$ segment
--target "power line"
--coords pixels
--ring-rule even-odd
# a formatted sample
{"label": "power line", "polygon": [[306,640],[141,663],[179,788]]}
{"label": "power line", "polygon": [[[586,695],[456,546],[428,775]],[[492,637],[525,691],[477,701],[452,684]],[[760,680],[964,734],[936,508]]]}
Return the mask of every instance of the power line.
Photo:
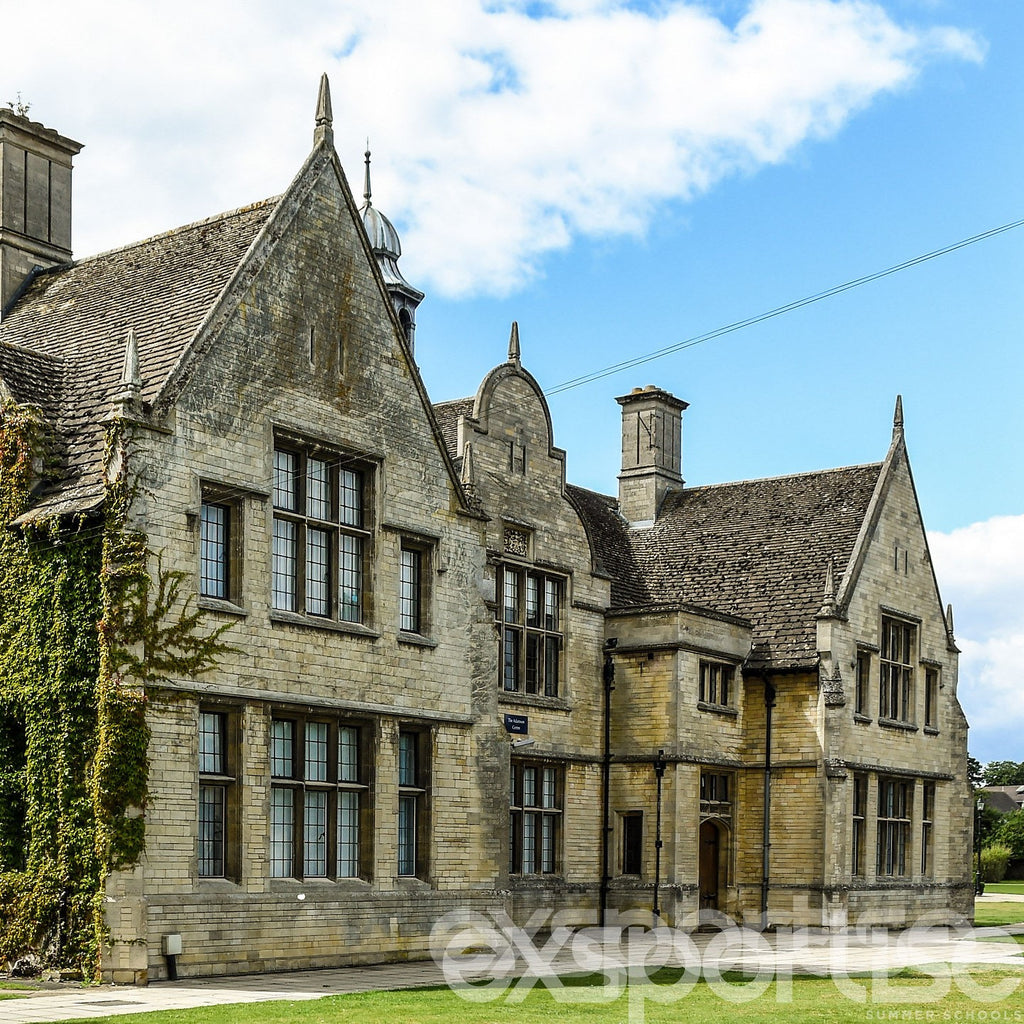
{"label": "power line", "polygon": [[546,396],[558,394],[595,381],[619,372],[695,346],[776,317],[808,305],[878,280],[1024,225],[1023,218],[969,237],[939,249],[923,254],[890,267],[849,281],[803,298],[660,349],[571,379],[545,391]]}

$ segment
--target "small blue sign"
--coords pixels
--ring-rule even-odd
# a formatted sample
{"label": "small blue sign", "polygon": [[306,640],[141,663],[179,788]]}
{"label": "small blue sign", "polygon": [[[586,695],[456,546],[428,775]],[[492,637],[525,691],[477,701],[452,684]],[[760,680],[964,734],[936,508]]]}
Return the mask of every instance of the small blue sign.
{"label": "small blue sign", "polygon": [[504,727],[509,734],[524,735],[528,734],[528,717],[522,715],[504,714]]}

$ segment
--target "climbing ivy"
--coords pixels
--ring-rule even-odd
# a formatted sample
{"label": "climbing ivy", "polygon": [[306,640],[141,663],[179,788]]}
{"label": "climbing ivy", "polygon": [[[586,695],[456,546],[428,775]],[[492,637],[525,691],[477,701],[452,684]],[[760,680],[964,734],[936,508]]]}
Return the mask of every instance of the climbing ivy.
{"label": "climbing ivy", "polygon": [[104,932],[102,902],[106,874],[136,865],[144,850],[148,774],[145,684],[172,676],[194,676],[212,667],[229,646],[220,640],[224,627],[202,634],[200,614],[180,597],[186,574],[166,571],[157,558],[155,580],[150,574],[146,535],[132,525],[131,510],[136,494],[127,470],[128,440],[123,422],[115,419],[108,430],[106,495],[101,512],[66,516],[20,527],[11,524],[30,506],[30,489],[47,466],[47,439],[39,412],[9,403],[0,409],[0,962],[31,951],[49,965],[80,970],[86,979],[96,975]]}

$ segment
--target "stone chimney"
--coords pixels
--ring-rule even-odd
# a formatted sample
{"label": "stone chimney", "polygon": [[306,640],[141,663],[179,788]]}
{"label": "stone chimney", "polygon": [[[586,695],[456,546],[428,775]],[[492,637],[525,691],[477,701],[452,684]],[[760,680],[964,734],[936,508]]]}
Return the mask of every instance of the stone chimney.
{"label": "stone chimney", "polygon": [[71,259],[71,194],[72,160],[83,146],[7,108],[0,108],[0,316],[33,270],[61,264]]}
{"label": "stone chimney", "polygon": [[645,388],[636,388],[629,394],[616,399],[622,408],[622,470],[618,478],[620,512],[631,525],[653,524],[665,493],[670,489],[682,487],[681,464],[681,415],[689,404],[650,384]]}

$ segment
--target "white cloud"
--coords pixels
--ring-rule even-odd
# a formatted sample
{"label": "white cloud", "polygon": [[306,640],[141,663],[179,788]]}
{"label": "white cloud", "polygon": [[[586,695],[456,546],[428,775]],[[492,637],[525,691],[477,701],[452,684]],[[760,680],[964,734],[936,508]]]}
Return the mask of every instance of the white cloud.
{"label": "white cloud", "polygon": [[996,517],[946,534],[930,533],[929,541],[944,599],[954,604],[956,638],[961,650],[959,696],[972,727],[970,742],[972,752],[983,761],[995,759],[1024,760],[1024,637],[1024,515]]}
{"label": "white cloud", "polygon": [[33,102],[33,116],[88,143],[77,173],[79,251],[109,246],[284,189],[309,143],[316,81],[321,69],[331,74],[338,148],[359,193],[363,136],[370,134],[375,154],[374,192],[382,209],[402,225],[407,275],[418,283],[448,293],[513,291],[540,270],[545,255],[568,246],[576,237],[643,232],[661,201],[696,196],[727,175],[782,160],[806,139],[828,135],[880,93],[907,85],[924,62],[938,56],[978,60],[980,47],[969,35],[945,26],[902,28],[878,4],[856,0],[753,0],[736,23],[725,24],[704,3],[664,2],[646,10],[614,0],[554,0],[546,17],[529,16],[535,5],[462,0],[427,5],[418,0],[345,0],[293,3],[187,0],[161,7],[117,0],[101,4],[57,0],[39,9],[23,6],[5,14],[6,36],[46,37],[46,48],[10,47],[0,72],[0,99],[20,91]]}

